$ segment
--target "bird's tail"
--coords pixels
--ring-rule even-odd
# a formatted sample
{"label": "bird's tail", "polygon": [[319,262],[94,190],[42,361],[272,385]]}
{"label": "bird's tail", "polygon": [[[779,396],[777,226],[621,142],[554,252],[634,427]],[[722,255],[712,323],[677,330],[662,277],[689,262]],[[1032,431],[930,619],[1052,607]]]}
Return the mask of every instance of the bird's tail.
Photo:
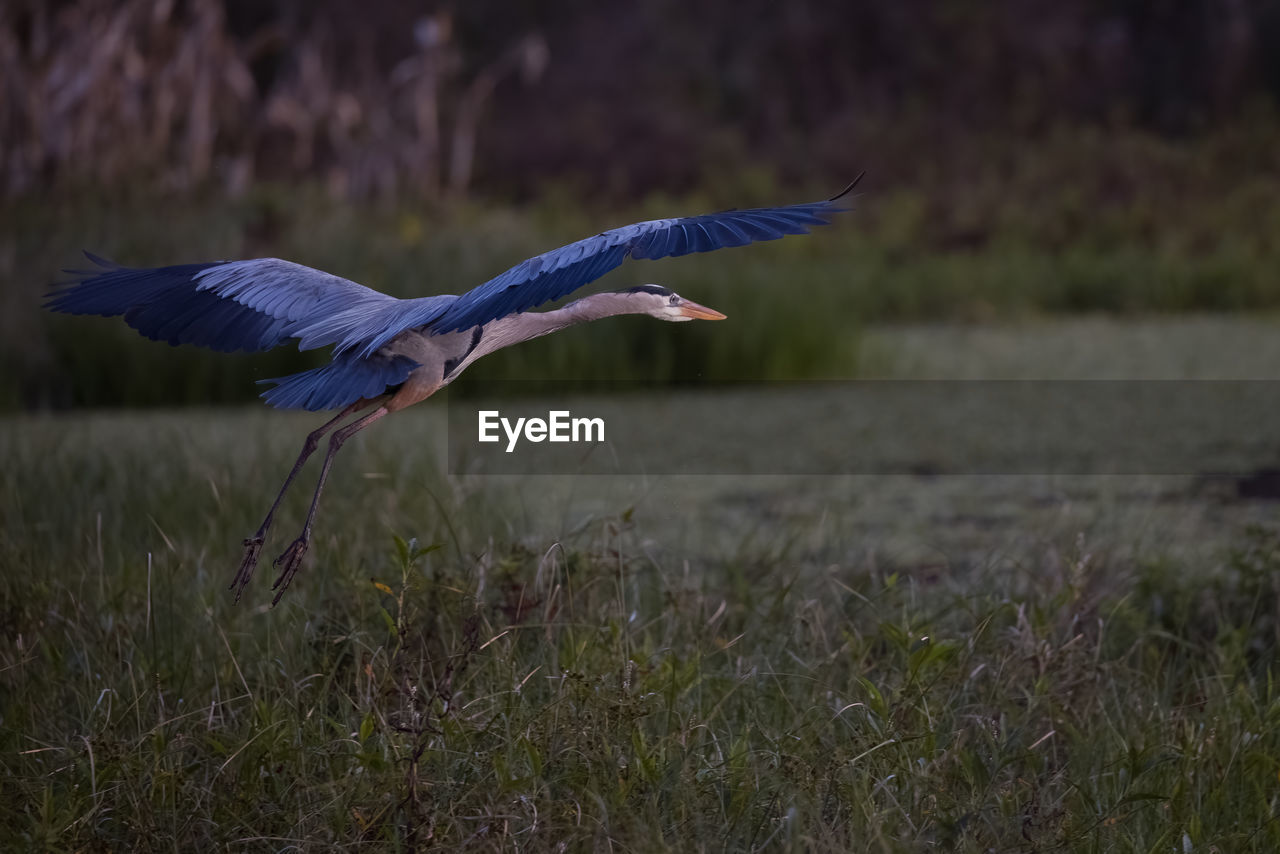
{"label": "bird's tail", "polygon": [[372,399],[405,382],[409,374],[420,364],[404,356],[387,356],[375,355],[368,358],[340,355],[329,364],[322,367],[282,377],[263,380],[259,383],[271,383],[275,385],[260,396],[274,407],[302,409],[313,411],[343,408],[361,399]]}

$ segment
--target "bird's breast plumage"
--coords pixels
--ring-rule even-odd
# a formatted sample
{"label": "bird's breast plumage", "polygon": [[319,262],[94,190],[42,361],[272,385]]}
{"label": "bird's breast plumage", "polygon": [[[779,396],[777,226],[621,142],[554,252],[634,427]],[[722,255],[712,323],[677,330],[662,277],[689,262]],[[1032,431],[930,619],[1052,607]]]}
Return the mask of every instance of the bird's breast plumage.
{"label": "bird's breast plumage", "polygon": [[424,326],[403,332],[383,347],[379,352],[395,356],[406,356],[421,365],[413,373],[431,377],[442,385],[452,380],[459,373],[459,368],[480,342],[483,332],[481,326],[462,331],[440,334],[430,334]]}

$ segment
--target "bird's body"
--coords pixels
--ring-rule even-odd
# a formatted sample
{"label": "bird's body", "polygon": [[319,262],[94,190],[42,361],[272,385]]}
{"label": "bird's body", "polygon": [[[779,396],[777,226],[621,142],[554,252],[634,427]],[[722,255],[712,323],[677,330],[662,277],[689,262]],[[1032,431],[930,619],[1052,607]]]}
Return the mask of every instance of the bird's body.
{"label": "bird's body", "polygon": [[670,308],[670,298],[675,295],[682,309],[704,314],[681,315],[679,319],[719,319],[719,313],[693,304],[663,288],[644,286],[647,290],[608,292],[587,297],[552,311],[508,315],[462,331],[435,333],[427,326],[412,327],[401,332],[367,356],[349,352],[337,355],[329,364],[318,369],[265,382],[278,384],[263,395],[268,402],[283,408],[334,409],[359,399],[374,397],[383,387],[395,390],[396,409],[422,400],[454,380],[476,360],[497,350],[581,323],[621,314],[651,313],[652,309]]}
{"label": "bird's body", "polygon": [[[278,559],[277,602],[307,551],[318,500],[337,451],[348,437],[383,417],[429,397],[485,354],[577,324],[623,314],[646,314],[662,320],[721,319],[725,316],[655,285],[590,295],[549,312],[527,310],[564,296],[620,265],[626,257],[657,259],[803,233],[843,209],[834,205],[854,184],[839,195],[824,202],[643,222],[607,231],[525,261],[465,294],[398,299],[345,279],[294,263],[273,258],[131,270],[89,255],[99,270],[71,271],[75,278],[54,291],[46,304],[54,310],[74,314],[119,315],[145,336],[175,344],[193,344],[224,352],[265,350],[293,341],[303,350],[330,346],[332,361],[319,368],[264,382],[275,384],[262,395],[272,406],[341,412],[307,437],[301,453],[257,534],[245,541],[245,555],[233,584],[237,599],[250,578],[279,502],[325,433],[334,431],[302,534]],[[340,420],[372,407],[368,413],[339,428]]]}

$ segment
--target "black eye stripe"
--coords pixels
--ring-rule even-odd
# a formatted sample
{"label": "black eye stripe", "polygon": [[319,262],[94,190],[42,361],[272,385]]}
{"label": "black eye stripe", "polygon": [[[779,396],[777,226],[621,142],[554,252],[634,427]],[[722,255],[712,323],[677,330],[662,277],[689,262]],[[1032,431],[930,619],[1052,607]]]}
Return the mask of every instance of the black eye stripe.
{"label": "black eye stripe", "polygon": [[630,288],[628,292],[633,293],[642,292],[665,296],[672,293],[669,289],[655,285],[642,285],[636,287]]}

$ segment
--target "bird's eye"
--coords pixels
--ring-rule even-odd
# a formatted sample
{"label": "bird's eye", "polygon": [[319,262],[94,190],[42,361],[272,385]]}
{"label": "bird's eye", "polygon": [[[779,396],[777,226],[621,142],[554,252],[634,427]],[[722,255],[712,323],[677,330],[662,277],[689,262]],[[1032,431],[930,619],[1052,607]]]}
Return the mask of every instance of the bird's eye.
{"label": "bird's eye", "polygon": [[680,299],[679,296],[672,294],[669,300],[669,304],[674,306],[678,304]]}

